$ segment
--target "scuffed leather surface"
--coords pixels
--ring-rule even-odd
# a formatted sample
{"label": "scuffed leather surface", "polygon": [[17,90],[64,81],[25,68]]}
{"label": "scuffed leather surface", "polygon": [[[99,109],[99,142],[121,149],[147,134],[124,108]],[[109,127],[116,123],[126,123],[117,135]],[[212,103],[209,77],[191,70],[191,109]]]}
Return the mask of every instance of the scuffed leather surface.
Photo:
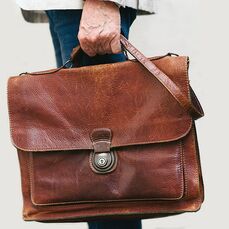
{"label": "scuffed leather surface", "polygon": [[174,142],[171,144],[155,144],[143,146],[134,146],[124,147],[115,151],[117,155],[118,161],[116,169],[111,173],[100,175],[93,172],[89,165],[89,155],[90,151],[81,150],[81,151],[56,152],[38,153],[31,153],[29,162],[30,170],[30,175],[32,194],[32,200],[35,205],[46,204],[56,204],[78,202],[109,201],[143,199],[178,199],[183,196],[184,188],[183,173],[181,142]]}
{"label": "scuffed leather surface", "polygon": [[[31,190],[31,173],[30,169],[31,157],[30,153],[25,152],[18,150],[22,179],[22,187],[24,204],[23,211],[23,216],[24,220],[48,221],[86,221],[102,219],[129,218],[148,218],[161,216],[165,216],[176,213],[198,211],[203,200],[203,185],[201,177],[200,164],[198,157],[198,152],[196,147],[195,134],[193,127],[190,132],[182,141],[182,149],[183,153],[182,160],[182,169],[184,173],[183,177],[184,191],[182,197],[176,200],[134,200],[136,201],[127,200],[116,201],[106,202],[108,201],[80,203],[52,205],[36,205],[32,200],[35,190]],[[130,183],[140,177],[145,177],[143,182],[152,178],[147,176],[148,164],[146,170],[144,164],[139,163],[143,160],[134,155],[135,160],[138,158],[134,165],[139,164],[134,173],[128,170],[128,165],[130,168],[130,161],[124,171],[123,176],[129,176],[129,179],[126,178]],[[116,196],[125,189],[125,183],[116,187],[112,187],[112,181],[107,183],[108,187],[112,192],[110,195]],[[35,201],[47,201],[47,198],[50,197],[49,190],[43,191],[36,197]],[[169,169],[176,164],[179,165],[177,158],[177,162],[171,162],[167,161],[164,165],[164,174],[169,174]],[[63,182],[69,182],[68,185],[72,185],[72,189],[75,189],[76,180],[72,183],[74,175],[76,177],[78,176],[72,173],[69,180],[69,174]],[[139,195],[150,193],[146,186],[141,186],[141,179],[134,185],[139,189],[144,193]],[[164,157],[158,151],[159,158],[155,159],[154,165],[159,168],[158,172],[163,169],[158,167],[166,159],[160,160]],[[35,182],[50,182],[51,173],[46,166],[48,181],[43,177]],[[84,183],[88,183],[87,191],[91,192],[91,180],[86,177],[82,177]],[[61,167],[61,158],[64,158],[60,153],[52,156],[57,158],[56,162]],[[151,193],[160,195],[159,187],[156,183]],[[172,179],[168,184],[166,178],[165,187],[176,187],[171,183],[175,181]],[[97,195],[101,190],[98,186],[93,189]],[[38,158],[46,155],[38,152],[34,153]],[[67,190],[62,190],[62,196],[67,200],[65,193]],[[83,156],[81,153],[77,163],[81,160]],[[104,178],[98,178],[102,175],[97,175],[97,179],[106,179]],[[157,179],[154,175],[152,182]],[[153,158],[153,152],[151,157],[148,153],[149,158]],[[82,160],[85,165],[87,160]],[[124,159],[121,163],[127,163]],[[166,171],[167,162],[169,167]],[[167,151],[166,155],[168,158],[169,154]],[[52,178],[56,178],[55,173]],[[116,177],[117,181],[121,177]],[[70,188],[67,192],[72,192]],[[59,181],[52,180],[54,183]],[[170,151],[171,155],[175,153]],[[146,159],[147,155],[142,157]],[[171,194],[174,190],[170,190]],[[153,175],[150,170],[150,175]],[[48,152],[54,154],[55,152]],[[45,171],[38,171],[41,173]],[[72,158],[78,158],[76,156]],[[161,174],[161,178],[164,176]],[[78,170],[77,166],[75,169]]]}
{"label": "scuffed leather surface", "polygon": [[[155,79],[137,61],[126,61],[128,62],[60,70],[56,73],[41,75],[27,75],[9,78],[8,94],[11,134],[12,140],[18,150],[22,181],[23,205],[23,220],[50,221],[86,221],[102,219],[131,218],[148,218],[198,210],[203,202],[204,194],[198,147],[194,123],[192,119],[160,83]],[[96,174],[90,169],[89,154],[93,148],[90,135],[95,128],[109,128],[112,132],[111,147],[118,155],[118,164],[114,171],[108,174]],[[175,82],[186,96],[190,99],[187,71],[186,57],[166,57],[159,60],[151,60]]]}
{"label": "scuffed leather surface", "polygon": [[[187,134],[190,129],[192,120],[189,114],[186,113],[178,103],[161,84],[144,69],[138,62],[127,61],[123,63],[119,63],[62,70],[56,73],[43,75],[27,75],[9,78],[8,95],[10,119],[11,134],[13,142],[16,147],[26,151],[35,151],[83,149],[92,149],[92,143],[90,139],[90,133],[96,128],[108,128],[112,130],[113,136],[111,147],[169,141],[177,139]],[[189,97],[189,92],[186,57],[167,57],[153,62],[169,76],[179,87],[186,96]]]}

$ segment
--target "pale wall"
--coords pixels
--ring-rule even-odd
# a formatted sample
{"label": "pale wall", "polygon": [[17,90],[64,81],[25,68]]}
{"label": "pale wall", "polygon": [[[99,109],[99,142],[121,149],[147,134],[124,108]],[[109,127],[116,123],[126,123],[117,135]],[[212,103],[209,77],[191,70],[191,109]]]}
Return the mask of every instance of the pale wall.
{"label": "pale wall", "polygon": [[[228,87],[228,26],[227,22],[229,21],[227,0],[218,1],[218,5],[213,0],[158,0],[157,15],[138,18],[132,29],[130,39],[134,44],[148,56],[160,55],[169,52],[174,52],[184,55],[189,55],[191,62],[190,75],[191,83],[200,99],[206,112],[206,117],[198,121],[198,130],[206,193],[206,201],[199,213],[187,214],[163,219],[143,220],[144,229],[175,229],[228,228],[229,224],[227,218],[227,204],[229,203],[228,172],[229,151],[228,146],[228,118],[229,114],[228,103],[229,94]],[[54,66],[54,55],[47,24],[28,24],[23,21],[18,8],[12,0],[1,1],[0,16],[0,49],[1,53],[0,70],[0,96],[1,100],[0,107],[0,140],[1,144],[0,175],[0,212],[1,216],[0,228],[34,229],[38,228],[49,229],[66,229],[74,228],[85,229],[87,224],[40,224],[35,222],[27,223],[22,221],[21,216],[22,201],[21,197],[19,169],[16,152],[10,141],[6,97],[6,85],[8,76],[17,74],[21,72],[47,69]]]}

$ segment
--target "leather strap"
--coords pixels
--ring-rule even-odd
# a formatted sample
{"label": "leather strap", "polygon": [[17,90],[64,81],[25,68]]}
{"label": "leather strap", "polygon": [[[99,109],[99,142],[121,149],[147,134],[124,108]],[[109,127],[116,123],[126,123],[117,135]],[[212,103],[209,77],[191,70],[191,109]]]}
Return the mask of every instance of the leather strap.
{"label": "leather strap", "polygon": [[[164,86],[175,99],[184,109],[187,113],[188,113],[195,119],[197,119],[204,116],[204,113],[202,108],[194,92],[190,86],[190,89],[191,99],[189,99],[171,79],[163,72],[151,61],[146,57],[136,48],[121,34],[120,35],[120,41],[124,48],[143,65],[152,75],[153,76]],[[71,60],[74,61],[81,50],[79,45],[72,51],[71,58]]]}
{"label": "leather strap", "polygon": [[161,83],[169,92],[176,100],[185,110],[187,112],[195,119],[197,119],[204,116],[204,113],[197,98],[194,93],[192,89],[191,90],[191,97],[196,100],[195,103],[195,107],[188,97],[182,93],[182,92],[176,84],[163,72],[151,61],[146,57],[136,48],[135,48],[121,33],[120,38],[121,43],[128,52],[134,57]]}

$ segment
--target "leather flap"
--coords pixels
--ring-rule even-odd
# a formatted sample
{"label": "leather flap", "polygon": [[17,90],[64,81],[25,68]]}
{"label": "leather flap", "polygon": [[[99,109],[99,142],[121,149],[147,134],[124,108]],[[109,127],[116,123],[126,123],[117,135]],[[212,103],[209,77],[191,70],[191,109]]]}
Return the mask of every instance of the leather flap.
{"label": "leather flap", "polygon": [[[8,82],[8,100],[11,134],[13,144],[18,148],[25,151],[46,151],[80,149],[93,149],[93,147],[90,135],[95,128],[109,128],[112,132],[111,148],[120,146],[144,144],[173,141],[186,135],[190,130],[192,123],[192,119],[162,85],[139,63],[135,61],[127,61],[120,63],[108,64],[68,69],[63,69],[55,73],[38,75],[28,74],[20,76],[11,77]],[[163,58],[155,60],[151,59],[155,64],[171,78],[189,99],[189,85],[187,71],[187,57],[172,57],[168,56]]]}

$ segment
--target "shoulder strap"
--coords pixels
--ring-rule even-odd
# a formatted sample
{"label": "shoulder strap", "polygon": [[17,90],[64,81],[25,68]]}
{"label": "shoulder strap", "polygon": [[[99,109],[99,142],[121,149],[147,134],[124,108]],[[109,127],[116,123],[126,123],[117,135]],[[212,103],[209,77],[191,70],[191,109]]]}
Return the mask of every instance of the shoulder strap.
{"label": "shoulder strap", "polygon": [[[135,48],[121,33],[120,38],[121,43],[126,50],[134,57],[152,74],[169,92],[185,110],[186,111],[195,119],[197,119],[205,115],[202,108],[199,102],[192,89],[190,89],[191,97],[191,101],[186,95],[185,96],[176,84],[163,72],[151,61],[146,57],[136,48]],[[192,99],[195,100],[192,104]]]}
{"label": "shoulder strap", "polygon": [[[121,34],[120,35],[120,41],[124,48],[134,57],[156,78],[169,92],[184,109],[187,112],[195,119],[197,119],[204,116],[204,113],[202,108],[194,92],[190,86],[190,94],[191,96],[190,100],[185,94],[184,95],[178,86],[163,72],[151,61],[146,57],[135,47]],[[74,62],[79,54],[81,50],[80,46],[78,46],[72,50],[71,59]]]}

